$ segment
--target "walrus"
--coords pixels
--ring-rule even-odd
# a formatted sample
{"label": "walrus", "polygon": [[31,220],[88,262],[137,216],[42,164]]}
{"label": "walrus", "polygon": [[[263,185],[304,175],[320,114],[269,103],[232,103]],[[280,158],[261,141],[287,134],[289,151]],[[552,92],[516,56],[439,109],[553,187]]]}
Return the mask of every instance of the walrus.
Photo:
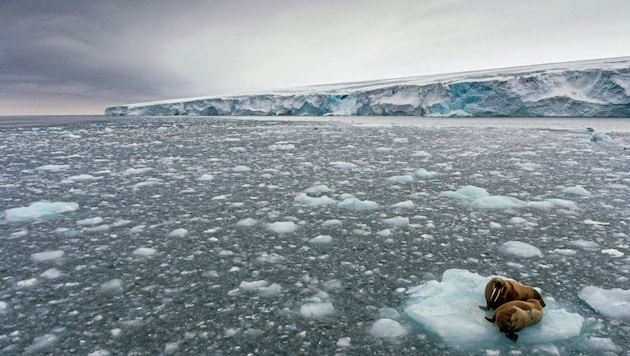
{"label": "walrus", "polygon": [[525,301],[516,300],[508,302],[502,305],[495,310],[491,318],[485,317],[485,319],[491,322],[495,322],[496,321],[499,331],[504,333],[510,340],[516,343],[518,336],[515,332],[523,329],[528,326],[534,325],[541,321],[543,316],[543,307],[538,299],[529,299]]}
{"label": "walrus", "polygon": [[545,306],[544,300],[538,291],[532,287],[525,285],[513,280],[504,279],[497,277],[493,277],[487,284],[485,288],[485,298],[488,305],[479,307],[484,310],[495,309],[505,303],[516,300],[524,301],[531,298],[533,299],[537,299],[544,308]]}

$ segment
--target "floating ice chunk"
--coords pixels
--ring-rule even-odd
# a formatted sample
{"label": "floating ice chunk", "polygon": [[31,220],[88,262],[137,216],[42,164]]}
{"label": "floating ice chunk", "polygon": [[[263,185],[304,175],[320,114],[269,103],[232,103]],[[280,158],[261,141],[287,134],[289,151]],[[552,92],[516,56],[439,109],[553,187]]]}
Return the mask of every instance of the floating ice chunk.
{"label": "floating ice chunk", "polygon": [[88,174],[83,174],[79,175],[71,176],[63,180],[64,183],[69,183],[77,181],[83,181],[98,180],[103,178],[101,177],[95,176]]}
{"label": "floating ice chunk", "polygon": [[196,179],[199,181],[210,181],[214,179],[214,176],[210,174],[204,174],[198,178]]}
{"label": "floating ice chunk", "polygon": [[112,279],[110,280],[105,282],[100,285],[100,288],[101,292],[108,293],[117,293],[122,292],[123,288],[123,283],[121,279]]}
{"label": "floating ice chunk", "polygon": [[242,281],[239,286],[239,289],[250,292],[252,291],[256,291],[269,285],[269,282],[265,280],[257,280],[259,281],[254,281],[250,282]]}
{"label": "floating ice chunk", "polygon": [[173,354],[177,351],[179,347],[179,343],[177,342],[167,342],[165,345],[163,353],[165,355],[169,355]]}
{"label": "floating ice chunk", "polygon": [[472,208],[483,209],[510,209],[521,208],[527,206],[527,203],[518,199],[513,197],[503,196],[488,196],[475,199],[471,204]]}
{"label": "floating ice chunk", "polygon": [[400,184],[410,183],[414,182],[414,179],[412,175],[401,175],[399,176],[394,176],[387,178],[387,181],[393,183],[402,183]]}
{"label": "floating ice chunk", "polygon": [[409,218],[407,217],[397,216],[395,217],[390,218],[386,219],[383,219],[383,222],[387,225],[398,227],[404,227],[409,225]]}
{"label": "floating ice chunk", "polygon": [[526,162],[524,163],[516,163],[517,166],[524,170],[529,171],[535,171],[539,169],[540,167],[540,165],[535,163]]}
{"label": "floating ice chunk", "polygon": [[8,307],[8,304],[6,302],[2,301],[0,301],[0,313],[5,313]]}
{"label": "floating ice chunk", "polygon": [[310,197],[304,193],[300,193],[293,199],[296,203],[308,206],[319,206],[335,204],[336,201],[326,196],[318,197]]}
{"label": "floating ice chunk", "polygon": [[336,344],[337,347],[341,347],[343,348],[351,346],[351,337],[341,337],[343,338],[339,338]]}
{"label": "floating ice chunk", "polygon": [[243,165],[238,165],[234,167],[231,169],[235,172],[246,172],[251,171],[251,168],[247,166]]}
{"label": "floating ice chunk", "polygon": [[542,257],[543,255],[540,249],[532,245],[523,242],[517,241],[508,241],[499,246],[499,251],[505,254],[512,255],[525,258],[534,257]]}
{"label": "floating ice chunk", "polygon": [[[606,254],[616,258],[625,256],[624,255],[624,253],[616,249],[603,249],[601,252],[604,254]],[[630,308],[630,305],[629,306]]]}
{"label": "floating ice chunk", "polygon": [[594,132],[591,136],[590,141],[595,142],[608,142],[612,141],[612,138],[608,135],[604,133],[600,132]]}
{"label": "floating ice chunk", "polygon": [[77,203],[71,202],[49,202],[42,201],[33,203],[27,207],[18,207],[4,210],[4,218],[9,221],[19,222],[20,221],[29,221],[44,218],[50,218],[61,214],[78,210],[79,206]]}
{"label": "floating ice chunk", "polygon": [[32,287],[37,284],[37,279],[35,278],[30,278],[32,279],[21,280],[16,283],[17,287],[20,288],[28,288]]}
{"label": "floating ice chunk", "polygon": [[259,257],[255,258],[258,263],[269,264],[277,264],[282,263],[286,261],[286,257],[283,256],[275,253],[268,254],[266,253],[262,253]]}
{"label": "floating ice chunk", "polygon": [[609,351],[615,353],[622,352],[621,348],[613,342],[610,338],[606,338],[596,337],[590,336],[586,341],[587,347],[592,350]]}
{"label": "floating ice chunk", "polygon": [[282,151],[291,150],[295,149],[295,145],[286,143],[287,144],[278,144],[270,145],[269,148],[272,151],[276,151],[280,150]]}
{"label": "floating ice chunk", "polygon": [[333,304],[330,302],[310,302],[302,305],[299,312],[302,317],[309,319],[321,319],[334,316],[335,314],[335,310]]}
{"label": "floating ice chunk", "polygon": [[572,245],[585,250],[595,250],[599,249],[599,244],[595,242],[581,239],[578,240],[572,241],[571,242]]}
{"label": "floating ice chunk", "polygon": [[58,269],[54,268],[51,268],[47,270],[40,274],[41,277],[49,279],[55,279],[61,276],[63,274]]}
{"label": "floating ice chunk", "polygon": [[415,206],[413,202],[414,201],[408,200],[401,202],[391,205],[392,208],[409,209],[413,209]]}
{"label": "floating ice chunk", "polygon": [[149,256],[154,255],[157,251],[156,249],[152,248],[142,247],[138,247],[140,248],[136,248],[133,252],[134,255],[143,256]]}
{"label": "floating ice chunk", "polygon": [[[484,288],[490,277],[484,277],[466,270],[450,269],[444,272],[441,282],[430,280],[419,286],[412,288],[408,291],[409,297],[405,313],[420,325],[425,331],[440,338],[447,343],[465,348],[476,348],[480,345],[508,345],[512,343],[504,335],[498,331],[496,324],[487,322],[483,317],[489,315],[477,306],[485,305]],[[564,309],[559,308],[550,301],[545,309],[545,315],[542,321],[519,332],[519,344],[544,344],[579,336],[581,331],[584,320],[582,316],[568,312]]]}
{"label": "floating ice chunk", "polygon": [[124,176],[131,175],[137,175],[147,173],[153,170],[153,168],[145,167],[141,168],[130,168],[122,172],[122,175],[126,175]]}
{"label": "floating ice chunk", "polygon": [[92,218],[88,218],[77,221],[77,225],[83,226],[84,225],[95,225],[99,224],[103,222],[103,218],[101,217],[94,217]]}
{"label": "floating ice chunk", "polygon": [[53,172],[64,171],[70,169],[70,165],[59,165],[51,164],[49,165],[43,165],[36,168],[36,170],[43,171],[49,171]]}
{"label": "floating ice chunk", "polygon": [[586,219],[585,221],[584,219],[584,224],[591,225],[607,226],[611,224],[610,223],[595,221],[590,219]]}
{"label": "floating ice chunk", "polygon": [[305,192],[306,193],[314,194],[321,193],[327,193],[334,192],[334,189],[329,188],[327,185],[319,184],[321,185],[316,185],[306,189]]}
{"label": "floating ice chunk", "polygon": [[407,330],[398,322],[389,318],[381,318],[372,324],[369,329],[369,333],[373,336],[380,338],[394,338],[402,336],[407,334]]}
{"label": "floating ice chunk", "polygon": [[447,198],[454,199],[473,199],[477,198],[486,197],[490,195],[485,189],[478,187],[468,185],[470,186],[465,186],[455,191],[445,191],[440,193],[440,196]]}
{"label": "floating ice chunk", "polygon": [[362,200],[355,198],[348,198],[338,203],[338,207],[349,210],[362,211],[373,210],[378,208],[380,206],[376,202],[367,200],[362,201]]}
{"label": "floating ice chunk", "polygon": [[599,313],[609,318],[630,320],[630,290],[626,290],[618,288],[610,289],[605,289],[594,286],[587,286],[582,288],[578,294],[578,297],[587,303],[590,307],[594,309]]}
{"label": "floating ice chunk", "polygon": [[336,219],[329,219],[331,220],[327,220],[322,223],[322,226],[329,227],[341,226],[344,223],[340,220]]}
{"label": "floating ice chunk", "polygon": [[259,295],[263,296],[264,297],[271,297],[276,296],[281,294],[282,290],[282,288],[280,284],[276,283],[272,283],[272,284],[266,287],[263,287],[259,289]]}
{"label": "floating ice chunk", "polygon": [[58,337],[52,334],[45,334],[34,338],[32,343],[27,347],[23,350],[27,353],[37,353],[42,352],[48,349],[58,341]]}
{"label": "floating ice chunk", "polygon": [[577,204],[574,202],[570,200],[562,199],[545,199],[544,201],[552,204],[554,207],[572,210],[580,210]]}
{"label": "floating ice chunk", "polygon": [[438,175],[438,172],[434,171],[429,171],[423,168],[420,168],[414,172],[414,175],[419,178],[424,178],[422,179],[434,177]]}
{"label": "floating ice chunk", "polygon": [[246,218],[239,221],[235,224],[238,227],[246,227],[246,228],[255,226],[258,223],[257,220],[256,220],[252,218]]}
{"label": "floating ice chunk", "polygon": [[298,229],[298,225],[291,221],[281,221],[283,222],[278,222],[270,223],[266,224],[266,228],[271,231],[279,234],[290,233],[294,232]]}
{"label": "floating ice chunk", "polygon": [[330,162],[330,164],[337,168],[342,169],[352,169],[357,167],[357,165],[352,163],[346,162],[337,161],[335,162]]}
{"label": "floating ice chunk", "polygon": [[326,245],[332,243],[333,240],[331,236],[327,235],[319,235],[309,240],[309,243],[317,245]]}
{"label": "floating ice chunk", "polygon": [[179,238],[187,236],[189,233],[189,232],[187,229],[183,228],[179,228],[173,230],[166,236],[171,237]]}
{"label": "floating ice chunk", "polygon": [[425,151],[417,151],[413,153],[412,156],[417,157],[429,157],[433,156],[429,153]]}
{"label": "floating ice chunk", "polygon": [[579,185],[575,185],[577,186],[570,187],[563,189],[563,193],[571,195],[584,196],[590,196],[591,194],[590,192],[581,186]]}
{"label": "floating ice chunk", "polygon": [[61,258],[64,254],[64,250],[53,250],[51,251],[47,251],[35,253],[31,254],[30,259],[35,262],[44,262],[54,260]]}

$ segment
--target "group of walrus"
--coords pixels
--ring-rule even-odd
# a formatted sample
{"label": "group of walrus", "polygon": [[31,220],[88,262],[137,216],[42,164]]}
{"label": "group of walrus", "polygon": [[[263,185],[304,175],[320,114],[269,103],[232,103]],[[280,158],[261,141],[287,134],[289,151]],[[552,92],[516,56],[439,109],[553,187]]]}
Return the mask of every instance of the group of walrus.
{"label": "group of walrus", "polygon": [[511,341],[516,342],[519,336],[514,333],[523,329],[528,326],[534,325],[541,321],[543,316],[543,308],[545,304],[542,297],[538,291],[532,287],[520,283],[516,281],[494,277],[486,285],[485,292],[486,306],[479,306],[484,310],[495,309],[491,318],[485,317],[489,322],[496,322],[499,331],[505,334]]}

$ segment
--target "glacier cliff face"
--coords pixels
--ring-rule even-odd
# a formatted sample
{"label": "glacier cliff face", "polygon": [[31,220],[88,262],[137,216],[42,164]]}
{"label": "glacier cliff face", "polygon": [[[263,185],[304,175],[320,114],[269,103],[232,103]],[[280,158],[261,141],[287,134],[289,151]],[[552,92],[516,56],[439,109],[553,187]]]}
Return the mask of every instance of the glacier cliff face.
{"label": "glacier cliff face", "polygon": [[572,117],[630,117],[630,57],[563,63],[397,79],[307,87],[245,95],[219,96],[161,101],[126,105],[107,108],[105,114],[110,116],[223,115],[247,116],[252,115],[287,115],[310,116],[343,115],[379,115],[453,117],[524,117],[547,116]]}

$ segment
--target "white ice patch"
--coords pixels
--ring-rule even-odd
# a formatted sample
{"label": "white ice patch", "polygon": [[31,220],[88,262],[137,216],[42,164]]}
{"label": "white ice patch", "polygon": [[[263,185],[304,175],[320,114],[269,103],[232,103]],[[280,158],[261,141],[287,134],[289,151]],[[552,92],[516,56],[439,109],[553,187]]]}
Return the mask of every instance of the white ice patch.
{"label": "white ice patch", "polygon": [[187,236],[189,233],[189,231],[187,229],[183,228],[179,228],[171,231],[167,236],[170,237],[179,238]]}
{"label": "white ice patch", "polygon": [[623,257],[624,255],[624,253],[616,249],[603,249],[601,252],[604,254],[606,254],[616,258]]}
{"label": "white ice patch", "polygon": [[145,257],[153,255],[157,252],[157,250],[153,248],[143,247],[138,247],[140,248],[136,248],[133,252],[134,255],[143,256]]}
{"label": "white ice patch", "polygon": [[609,318],[630,320],[630,290],[626,290],[618,288],[612,289],[605,289],[594,286],[586,286],[578,293],[578,297],[587,303],[590,307],[594,309],[599,313]]}
{"label": "white ice patch", "polygon": [[294,144],[284,143],[276,143],[278,144],[270,145],[269,148],[272,151],[283,151],[296,149]]}
{"label": "white ice patch", "polygon": [[247,172],[252,171],[250,170],[252,169],[247,166],[242,165],[238,165],[234,167],[233,166],[232,171],[237,172]]}
{"label": "white ice patch", "polygon": [[311,197],[304,193],[299,193],[294,199],[295,202],[302,205],[311,206],[319,206],[335,204],[337,202],[327,196],[315,197]]}
{"label": "white ice patch", "polygon": [[425,151],[416,151],[411,155],[414,157],[430,157],[433,156],[429,153]]}
{"label": "white ice patch", "polygon": [[239,221],[235,224],[238,227],[245,227],[247,228],[255,226],[258,223],[257,220],[256,220],[252,218],[246,218]]}
{"label": "white ice patch", "polygon": [[46,171],[55,172],[64,171],[70,169],[70,165],[60,165],[50,164],[48,165],[43,165],[36,168],[36,170],[42,171]]}
{"label": "white ice patch", "polygon": [[30,345],[23,350],[27,353],[37,353],[45,351],[54,345],[58,341],[58,337],[52,334],[45,334],[41,336],[35,337]]}
{"label": "white ice patch", "polygon": [[332,243],[333,240],[331,236],[327,235],[319,235],[309,240],[309,243],[317,245],[326,245]]}
{"label": "white ice patch", "polygon": [[214,179],[214,176],[210,174],[204,174],[196,179],[199,181],[210,181]]}
{"label": "white ice patch", "polygon": [[105,282],[100,285],[100,288],[101,292],[106,293],[117,293],[122,292],[123,288],[123,284],[122,280],[118,279],[112,279],[110,280]]}
{"label": "white ice patch", "polygon": [[338,203],[338,207],[349,210],[360,211],[365,211],[377,209],[380,206],[376,202],[367,200],[362,200],[355,198],[348,198]]}
{"label": "white ice patch", "polygon": [[130,168],[122,172],[121,174],[125,176],[130,175],[135,175],[144,174],[149,172],[153,170],[153,168],[145,167],[141,168]]}
{"label": "white ice patch", "polygon": [[51,251],[47,251],[35,253],[31,254],[30,259],[35,262],[44,262],[49,261],[56,260],[64,256],[64,251],[62,250],[53,250]]}
{"label": "white ice patch", "polygon": [[337,162],[330,162],[330,165],[340,169],[353,169],[357,167],[357,165],[352,163],[339,161],[335,161]]}
{"label": "white ice patch", "polygon": [[394,338],[402,336],[407,334],[407,330],[398,322],[389,318],[381,318],[374,322],[369,328],[369,332],[372,336],[380,338]]}
{"label": "white ice patch", "polygon": [[275,253],[267,254],[269,253],[263,253],[258,257],[256,258],[256,262],[263,264],[278,264],[282,263],[286,261],[286,257],[283,256]]}
{"label": "white ice patch", "polygon": [[308,188],[304,191],[305,193],[314,194],[329,193],[334,192],[334,189],[329,188],[327,185],[319,184],[321,185],[316,185]]}
{"label": "white ice patch", "polygon": [[335,315],[335,310],[333,304],[330,302],[310,302],[302,305],[299,312],[302,317],[309,319],[321,319],[331,317]]}
{"label": "white ice patch", "polygon": [[485,197],[489,196],[489,193],[485,189],[478,187],[468,185],[470,186],[465,186],[455,191],[444,191],[440,193],[440,196],[451,199],[457,199],[464,200]]}
{"label": "white ice patch", "polygon": [[47,270],[40,274],[41,277],[48,279],[55,279],[61,276],[62,274],[63,273],[59,270],[55,268],[51,268]]}
{"label": "white ice patch", "polygon": [[576,185],[576,186],[565,188],[562,192],[566,194],[580,196],[590,196],[591,194],[590,192],[581,186],[580,185]]}
{"label": "white ice patch", "polygon": [[101,223],[105,220],[101,217],[95,217],[91,218],[88,218],[77,221],[77,225],[83,226],[90,225],[96,225]]}
{"label": "white ice patch", "polygon": [[387,225],[397,227],[404,227],[408,226],[410,221],[408,217],[397,216],[391,218],[383,219],[383,222]]}
{"label": "white ice patch", "polygon": [[20,207],[8,209],[5,210],[3,215],[6,220],[15,222],[24,221],[29,221],[44,218],[50,218],[61,214],[78,210],[79,206],[77,203],[71,202],[49,202],[42,201],[33,203],[27,207]]}
{"label": "white ice patch", "polygon": [[508,241],[501,245],[498,249],[502,253],[519,257],[529,258],[532,257],[542,257],[543,255],[540,249],[530,244],[518,241]]}
{"label": "white ice patch", "polygon": [[478,198],[471,202],[471,207],[479,209],[513,209],[522,208],[528,205],[527,203],[516,198],[507,196],[488,196],[486,197]]}
{"label": "white ice patch", "polygon": [[397,183],[401,184],[412,183],[414,182],[414,179],[412,175],[400,175],[398,176],[394,176],[387,178],[387,181],[391,183]]}
{"label": "white ice patch", "polygon": [[[411,289],[407,292],[409,296],[405,313],[416,322],[427,332],[440,338],[446,343],[466,348],[475,348],[481,345],[509,345],[513,343],[499,331],[495,323],[490,323],[483,318],[489,314],[477,306],[486,304],[484,293],[485,286],[491,277],[484,277],[466,270],[450,269],[444,272],[441,283],[433,279]],[[519,337],[518,344],[543,344],[572,338],[580,335],[584,318],[578,314],[570,313],[556,305],[551,297],[544,310],[545,315],[541,322],[518,332]]]}
{"label": "white ice patch", "polygon": [[266,224],[266,228],[271,231],[279,234],[290,233],[294,232],[300,227],[293,222],[291,221],[281,221],[283,222],[278,222],[270,223]]}
{"label": "white ice patch", "polygon": [[413,209],[415,206],[413,202],[414,201],[409,200],[397,203],[396,203],[390,206],[393,208],[406,209]]}
{"label": "white ice patch", "polygon": [[424,179],[434,177],[438,175],[438,172],[434,171],[429,171],[423,168],[422,168],[415,170],[414,174],[416,177]]}
{"label": "white ice patch", "polygon": [[585,250],[596,250],[600,248],[599,244],[595,242],[582,239],[577,239],[579,240],[572,241],[570,242],[571,244],[572,245]]}

